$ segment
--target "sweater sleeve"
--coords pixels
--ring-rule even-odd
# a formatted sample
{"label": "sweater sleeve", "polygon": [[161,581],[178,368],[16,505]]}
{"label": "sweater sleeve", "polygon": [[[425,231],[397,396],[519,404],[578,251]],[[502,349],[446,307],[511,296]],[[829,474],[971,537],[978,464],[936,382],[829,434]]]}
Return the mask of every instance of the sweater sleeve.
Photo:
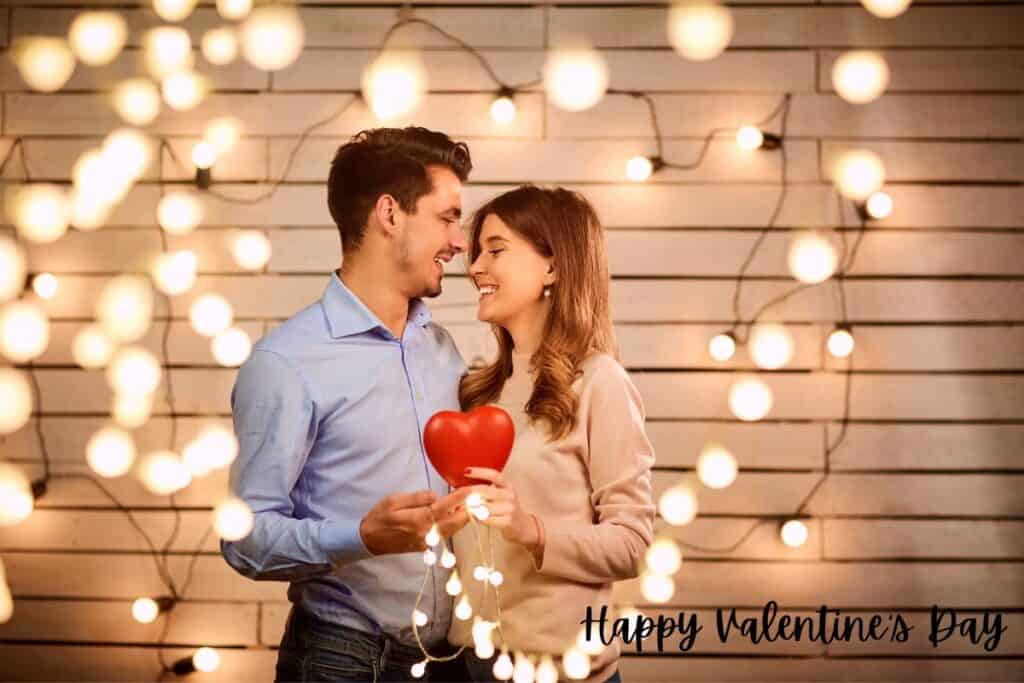
{"label": "sweater sleeve", "polygon": [[655,458],[652,446],[644,430],[644,408],[638,391],[623,368],[608,355],[597,360],[593,378],[582,388],[580,400],[580,418],[587,432],[588,447],[586,461],[596,524],[570,524],[540,517],[544,530],[544,542],[539,561],[535,555],[534,567],[541,574],[584,583],[601,584],[638,577],[644,554],[652,541],[655,511],[651,473]]}

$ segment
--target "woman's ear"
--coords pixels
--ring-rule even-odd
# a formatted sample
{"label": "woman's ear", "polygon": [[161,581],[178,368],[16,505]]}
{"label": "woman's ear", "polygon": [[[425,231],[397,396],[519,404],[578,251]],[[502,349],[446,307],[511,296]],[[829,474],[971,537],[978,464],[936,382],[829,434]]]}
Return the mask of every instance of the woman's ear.
{"label": "woman's ear", "polygon": [[549,259],[548,265],[548,269],[544,281],[544,285],[550,285],[554,284],[557,280],[557,276],[554,271],[553,263]]}

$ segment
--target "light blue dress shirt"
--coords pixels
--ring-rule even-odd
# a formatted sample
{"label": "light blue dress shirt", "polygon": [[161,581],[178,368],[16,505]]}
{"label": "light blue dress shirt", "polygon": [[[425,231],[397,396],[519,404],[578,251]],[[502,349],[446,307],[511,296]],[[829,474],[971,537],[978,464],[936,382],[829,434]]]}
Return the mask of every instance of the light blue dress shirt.
{"label": "light blue dress shirt", "polygon": [[241,448],[230,470],[230,491],[246,501],[254,513],[254,528],[246,538],[233,542],[221,541],[221,554],[234,569],[251,579],[289,581],[288,599],[324,620],[373,633],[386,633],[406,644],[413,644],[412,613],[426,571],[430,573],[420,607],[431,621],[419,631],[424,644],[439,644],[448,633],[453,599],[443,590],[449,573],[438,565],[427,568],[420,552],[372,556],[358,534],[361,519],[383,496],[431,488],[441,497],[451,490],[427,459],[421,436],[427,420],[439,410],[458,410],[458,383],[467,368],[447,330],[432,322],[424,301],[412,299],[403,338],[397,339],[345,285],[334,272],[322,297],[256,342],[251,357],[240,367],[231,395],[234,429]]}

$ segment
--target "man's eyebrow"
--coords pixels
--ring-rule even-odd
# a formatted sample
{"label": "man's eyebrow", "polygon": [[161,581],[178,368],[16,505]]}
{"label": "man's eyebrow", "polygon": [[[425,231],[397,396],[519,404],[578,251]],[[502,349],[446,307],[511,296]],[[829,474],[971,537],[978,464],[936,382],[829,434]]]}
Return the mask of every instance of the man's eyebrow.
{"label": "man's eyebrow", "polygon": [[461,218],[462,214],[462,211],[460,207],[452,207],[441,213],[442,215],[447,214],[453,214],[457,218]]}

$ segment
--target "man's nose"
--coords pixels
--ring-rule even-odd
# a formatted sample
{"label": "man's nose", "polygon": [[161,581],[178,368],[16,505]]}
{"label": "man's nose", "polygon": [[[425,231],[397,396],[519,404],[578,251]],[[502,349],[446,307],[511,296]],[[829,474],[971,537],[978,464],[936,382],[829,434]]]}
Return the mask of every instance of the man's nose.
{"label": "man's nose", "polygon": [[450,237],[450,244],[452,249],[459,253],[466,251],[468,245],[466,237],[460,225],[456,224],[453,227],[453,233]]}

